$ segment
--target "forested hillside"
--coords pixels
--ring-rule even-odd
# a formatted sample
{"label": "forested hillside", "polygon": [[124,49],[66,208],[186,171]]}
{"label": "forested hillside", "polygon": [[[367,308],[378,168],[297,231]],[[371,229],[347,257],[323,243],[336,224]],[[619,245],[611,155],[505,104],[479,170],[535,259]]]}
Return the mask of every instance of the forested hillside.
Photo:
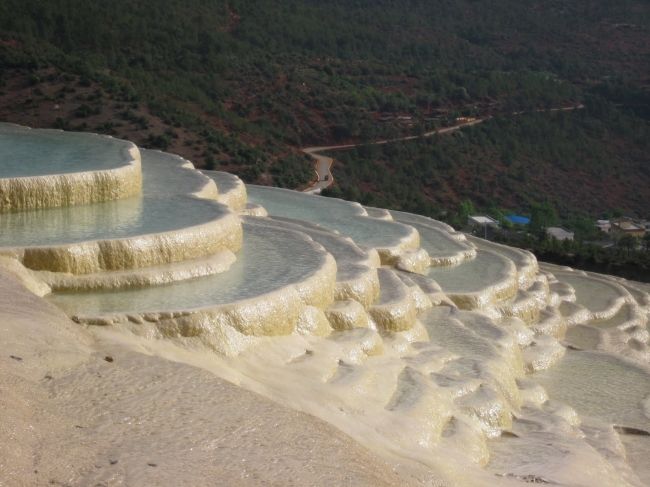
{"label": "forested hillside", "polygon": [[[584,198],[595,198],[589,191],[576,191],[587,179],[589,187],[601,188],[594,178],[614,178],[616,190],[597,204],[639,213],[648,199],[648,139],[650,51],[650,9],[644,0],[549,1],[501,0],[492,2],[432,0],[307,0],[303,1],[141,0],[0,0],[0,119],[32,125],[98,131],[129,138],[142,145],[171,150],[192,159],[196,164],[239,172],[246,180],[292,187],[304,185],[312,175],[309,161],[298,149],[306,145],[368,140],[414,133],[451,123],[460,115],[496,116],[495,120],[445,141],[437,137],[410,147],[387,148],[381,153],[336,155],[345,162],[338,179],[344,192],[357,191],[365,198],[412,209],[414,197],[423,209],[452,205],[469,196],[479,204],[523,205],[549,197],[592,212],[599,209]],[[579,104],[586,104],[580,114],[541,113],[513,118],[512,113]],[[367,173],[376,160],[400,186],[372,179]],[[541,173],[551,172],[546,186],[539,186]]]}
{"label": "forested hillside", "polygon": [[498,216],[506,209],[527,212],[533,206],[542,202],[550,204],[564,220],[576,215],[607,216],[613,214],[635,214],[640,217],[650,214],[650,128],[645,120],[623,112],[611,105],[598,105],[598,99],[588,98],[583,109],[551,113],[537,112],[494,118],[452,134],[382,145],[362,146],[352,150],[332,151],[329,155],[337,159],[335,170],[338,185],[328,193],[374,206],[398,208],[447,219],[448,213],[464,201],[471,202],[474,207]]}

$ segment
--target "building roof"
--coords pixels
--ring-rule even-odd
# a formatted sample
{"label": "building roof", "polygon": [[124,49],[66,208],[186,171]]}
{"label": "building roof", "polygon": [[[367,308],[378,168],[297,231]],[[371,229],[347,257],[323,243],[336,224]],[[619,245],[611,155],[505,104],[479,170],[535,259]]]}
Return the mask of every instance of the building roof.
{"label": "building roof", "polygon": [[624,231],[637,231],[644,230],[644,228],[631,222],[623,221],[624,222],[615,223],[615,225],[619,228]]}
{"label": "building roof", "polygon": [[559,240],[574,239],[574,232],[571,232],[563,228],[559,227],[546,227],[546,233],[556,239]]}
{"label": "building roof", "polygon": [[516,215],[512,214],[514,215],[507,215],[505,218],[514,224],[527,225],[530,223],[530,218],[524,216]]}
{"label": "building roof", "polygon": [[469,217],[469,219],[473,221],[475,223],[485,225],[494,224],[498,224],[498,222],[492,218],[488,216],[478,215],[474,215]]}

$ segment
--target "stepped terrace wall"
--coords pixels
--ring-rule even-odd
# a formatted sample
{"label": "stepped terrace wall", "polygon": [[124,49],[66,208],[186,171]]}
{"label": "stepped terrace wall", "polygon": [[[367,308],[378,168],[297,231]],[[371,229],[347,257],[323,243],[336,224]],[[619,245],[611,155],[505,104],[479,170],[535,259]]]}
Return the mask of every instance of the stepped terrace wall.
{"label": "stepped terrace wall", "polygon": [[[14,126],[0,125],[0,212],[20,211],[65,206],[74,206],[126,198],[140,193],[142,184],[140,152],[136,146],[129,142],[95,134],[66,133],[52,130],[34,130]],[[92,146],[97,146],[97,156],[92,155]],[[41,174],[30,174],[35,168]],[[85,150],[75,149],[80,144]]]}

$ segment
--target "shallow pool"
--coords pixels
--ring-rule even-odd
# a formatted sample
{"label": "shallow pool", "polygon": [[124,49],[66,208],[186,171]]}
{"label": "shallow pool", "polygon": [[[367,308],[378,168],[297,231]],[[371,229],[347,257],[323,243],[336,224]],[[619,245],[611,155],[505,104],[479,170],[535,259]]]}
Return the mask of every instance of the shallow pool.
{"label": "shallow pool", "polygon": [[85,171],[110,169],[123,166],[128,158],[127,150],[133,146],[125,141],[93,134],[24,128],[8,124],[0,124],[0,178],[21,177],[71,173]]}
{"label": "shallow pool", "polygon": [[314,244],[290,231],[252,223],[244,223],[244,243],[235,263],[224,273],[166,285],[113,292],[65,293],[52,295],[49,300],[64,309],[67,313],[93,316],[105,313],[174,311],[198,308],[228,303],[255,297],[303,280],[321,267],[324,254],[316,254]]}
{"label": "shallow pool", "polygon": [[409,236],[412,232],[411,228],[399,223],[365,217],[363,208],[359,204],[337,199],[318,196],[289,190],[251,185],[247,185],[248,201],[263,206],[268,211],[269,215],[297,219],[317,224],[350,237],[359,245],[378,248],[385,247],[392,247],[398,245],[402,239]]}
{"label": "shallow pool", "polygon": [[491,286],[498,285],[508,278],[510,272],[514,270],[514,264],[506,258],[490,251],[479,250],[475,259],[450,267],[431,267],[428,272],[428,276],[436,281],[444,291],[456,294],[480,292]]}

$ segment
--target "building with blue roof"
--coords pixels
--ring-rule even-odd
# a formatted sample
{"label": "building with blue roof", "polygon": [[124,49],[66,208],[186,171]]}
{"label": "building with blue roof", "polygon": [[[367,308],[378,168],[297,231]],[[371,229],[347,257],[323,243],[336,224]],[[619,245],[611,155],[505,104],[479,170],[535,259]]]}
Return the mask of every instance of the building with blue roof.
{"label": "building with blue roof", "polygon": [[514,224],[521,225],[528,225],[530,222],[530,218],[528,217],[523,216],[519,215],[508,215],[504,218]]}

